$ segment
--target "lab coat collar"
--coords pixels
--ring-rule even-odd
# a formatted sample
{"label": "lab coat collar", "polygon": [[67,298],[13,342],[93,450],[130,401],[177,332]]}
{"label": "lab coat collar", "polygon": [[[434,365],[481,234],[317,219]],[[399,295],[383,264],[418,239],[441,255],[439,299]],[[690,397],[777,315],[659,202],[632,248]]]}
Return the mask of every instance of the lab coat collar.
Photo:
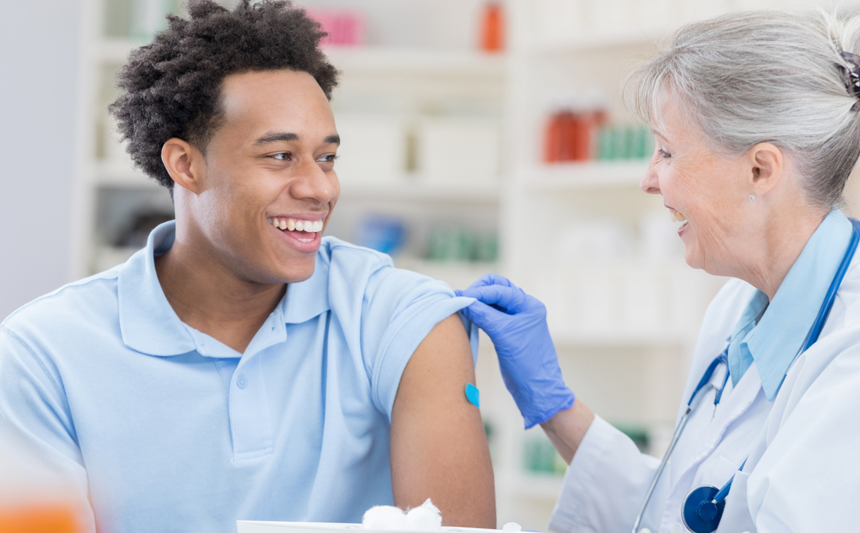
{"label": "lab coat collar", "polygon": [[[168,251],[175,241],[175,220],[160,225],[150,233],[145,248],[135,253],[120,270],[118,281],[119,322],[123,341],[129,348],[154,356],[172,356],[197,351],[203,355],[215,357],[241,357],[241,354],[183,323],[176,314],[165,296],[157,276],[154,259]],[[255,353],[275,344],[286,340],[285,324],[301,323],[330,310],[327,286],[329,265],[322,254],[318,254],[314,273],[309,279],[302,282],[289,284],[285,295],[248,346],[247,354]]]}
{"label": "lab coat collar", "polygon": [[[766,397],[770,402],[774,399],[789,369],[815,320],[828,289],[846,251],[852,232],[852,224],[840,210],[833,210],[824,220],[806,244],[759,321],[743,338],[733,337],[730,344],[739,345],[735,353],[746,350],[756,364]],[[753,297],[751,308],[760,302],[760,293]],[[736,385],[740,376],[732,375],[733,381]],[[730,369],[732,366],[732,350],[730,349]]]}
{"label": "lab coat collar", "polygon": [[[683,497],[689,490],[696,472],[700,464],[712,455],[717,446],[721,443],[729,427],[744,415],[750,408],[758,396],[763,393],[757,367],[754,363],[739,381],[738,385],[726,391],[716,411],[713,415],[713,420],[707,427],[702,438],[700,447],[689,464],[684,465],[674,484],[672,491],[675,496]],[[714,406],[699,403],[691,416],[699,415],[700,409],[706,412],[712,410]]]}

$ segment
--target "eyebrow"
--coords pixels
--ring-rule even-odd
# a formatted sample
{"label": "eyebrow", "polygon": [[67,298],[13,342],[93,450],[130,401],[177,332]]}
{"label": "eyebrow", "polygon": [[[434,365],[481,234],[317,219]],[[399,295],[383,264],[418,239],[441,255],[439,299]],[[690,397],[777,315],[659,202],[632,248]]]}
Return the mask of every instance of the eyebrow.
{"label": "eyebrow", "polygon": [[[299,140],[299,135],[295,133],[281,132],[273,132],[265,135],[257,139],[254,143],[256,145],[263,145],[275,142],[291,142]],[[340,138],[337,134],[327,136],[324,140],[324,144],[335,144],[340,145]]]}

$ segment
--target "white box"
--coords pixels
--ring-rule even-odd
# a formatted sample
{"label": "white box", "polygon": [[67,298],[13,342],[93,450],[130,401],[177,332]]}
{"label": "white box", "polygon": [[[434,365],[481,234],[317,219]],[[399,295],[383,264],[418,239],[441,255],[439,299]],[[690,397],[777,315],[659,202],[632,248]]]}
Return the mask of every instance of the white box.
{"label": "white box", "polygon": [[[344,531],[357,530],[363,533],[406,533],[397,531],[366,529],[360,524],[332,523],[301,522],[244,521],[240,519],[237,523],[237,533],[343,533]],[[442,533],[454,533],[458,532],[469,533],[499,533],[499,530],[468,528],[441,527]]]}
{"label": "white box", "polygon": [[394,183],[402,180],[406,170],[407,134],[406,122],[402,117],[353,113],[338,113],[335,118],[337,130],[342,142],[338,150],[338,162],[334,165],[341,182],[383,184]]}
{"label": "white box", "polygon": [[418,160],[417,165],[422,179],[429,183],[443,183],[469,186],[475,184],[494,184],[498,181],[501,134],[501,124],[498,120],[475,118],[430,118],[420,120],[417,128]]}

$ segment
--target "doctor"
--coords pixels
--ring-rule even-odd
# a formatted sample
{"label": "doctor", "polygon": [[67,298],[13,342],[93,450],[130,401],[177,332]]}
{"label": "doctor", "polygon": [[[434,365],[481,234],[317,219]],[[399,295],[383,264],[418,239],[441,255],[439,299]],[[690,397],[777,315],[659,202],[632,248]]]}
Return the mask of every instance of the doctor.
{"label": "doctor", "polygon": [[[687,264],[714,275],[731,277],[706,312],[679,414],[679,426],[686,424],[664,470],[657,459],[639,453],[633,442],[594,413],[565,386],[545,320],[545,306],[503,278],[490,274],[460,293],[478,299],[466,313],[489,334],[497,351],[504,380],[529,427],[540,424],[569,466],[549,528],[557,532],[699,531],[742,532],[858,531],[860,523],[860,272],[852,249],[857,231],[839,209],[846,181],[860,150],[860,19],[772,12],[733,14],[682,28],[670,46],[633,73],[625,86],[628,100],[653,128],[657,148],[640,188],[647,193],[661,195],[671,216],[678,221]],[[813,329],[824,325],[816,342]],[[716,498],[719,488],[729,496]]]}

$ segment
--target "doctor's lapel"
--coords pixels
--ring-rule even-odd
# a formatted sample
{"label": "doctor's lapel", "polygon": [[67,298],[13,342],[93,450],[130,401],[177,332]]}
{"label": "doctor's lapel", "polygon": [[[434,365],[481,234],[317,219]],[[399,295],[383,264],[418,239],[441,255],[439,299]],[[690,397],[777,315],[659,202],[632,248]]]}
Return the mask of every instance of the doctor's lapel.
{"label": "doctor's lapel", "polygon": [[[707,427],[696,454],[691,462],[677,478],[679,482],[686,478],[691,469],[696,469],[709,457],[713,454],[723,439],[729,426],[736,422],[747,413],[759,394],[764,394],[756,365],[753,363],[745,373],[735,388],[723,397],[716,411],[713,415],[713,419]],[[698,409],[702,409],[701,416],[711,416],[709,406],[700,405]],[[738,458],[738,464],[742,463],[749,450],[742,450],[743,456]],[[748,444],[751,450],[754,443],[751,438]]]}

